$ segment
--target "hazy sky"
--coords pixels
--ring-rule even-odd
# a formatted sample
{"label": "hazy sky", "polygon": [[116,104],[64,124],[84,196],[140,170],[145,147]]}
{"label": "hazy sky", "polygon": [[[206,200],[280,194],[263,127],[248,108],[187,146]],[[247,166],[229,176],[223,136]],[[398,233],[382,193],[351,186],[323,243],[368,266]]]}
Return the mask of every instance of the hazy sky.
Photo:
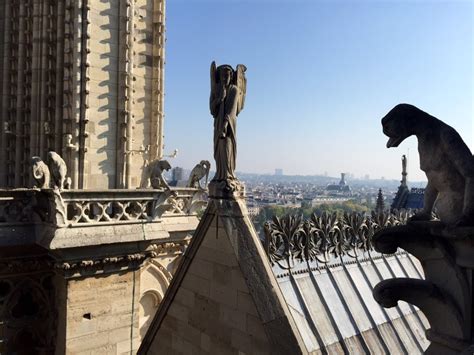
{"label": "hazy sky", "polygon": [[396,103],[407,102],[417,106],[456,128],[468,145],[474,152],[474,104],[473,1],[325,1],[271,0],[233,1],[169,0],[167,4],[166,86],[165,109],[165,154],[177,148],[180,155],[171,161],[172,165],[190,168],[204,158],[214,164],[212,142],[213,119],[209,112],[209,66],[213,59],[219,64],[245,64],[247,68],[247,99],[237,123],[238,171],[264,173],[273,173],[275,168],[282,168],[286,174],[328,174],[336,176],[341,172],[351,172],[357,177],[367,174],[372,178],[400,178],[401,154],[409,154],[409,180],[420,180],[425,178],[419,167],[416,139],[412,136],[397,148],[385,149],[387,139],[382,132],[380,120]]}

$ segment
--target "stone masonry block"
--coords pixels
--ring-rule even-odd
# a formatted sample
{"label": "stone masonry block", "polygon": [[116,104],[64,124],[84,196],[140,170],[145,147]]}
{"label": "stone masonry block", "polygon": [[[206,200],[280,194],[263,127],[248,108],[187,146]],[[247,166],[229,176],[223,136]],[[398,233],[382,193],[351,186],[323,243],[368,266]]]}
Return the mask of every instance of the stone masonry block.
{"label": "stone masonry block", "polygon": [[[125,327],[117,328],[109,330],[106,332],[104,332],[104,336],[107,336],[109,339],[109,343],[112,344],[117,344],[123,341],[129,340],[130,338],[130,326],[128,325]],[[138,332],[138,329],[134,330]],[[122,323],[125,324],[127,323]]]}
{"label": "stone masonry block", "polygon": [[242,332],[236,329],[232,329],[232,341],[231,343],[233,347],[237,349],[241,352],[249,354],[270,354],[270,349],[267,342],[261,340],[254,337],[250,334]]}
{"label": "stone masonry block", "polygon": [[238,291],[231,287],[222,286],[222,285],[212,282],[210,285],[210,299],[211,299],[221,304],[237,308],[237,293]]}
{"label": "stone masonry block", "polygon": [[183,280],[182,287],[183,287],[198,294],[205,296],[209,296],[210,290],[210,284],[209,280],[203,278],[192,274],[188,274],[186,278]]}
{"label": "stone masonry block", "polygon": [[[232,248],[229,241],[226,231],[223,227],[219,227],[216,229],[212,229],[213,233],[209,235],[203,240],[202,245],[217,251],[220,252],[224,252],[229,253],[233,252]],[[216,232],[217,229],[217,234]]]}
{"label": "stone masonry block", "polygon": [[208,248],[204,246],[200,246],[199,252],[197,256],[205,260],[217,263],[222,265],[233,266],[238,266],[238,264],[234,254],[223,252],[219,252],[213,249]]}
{"label": "stone masonry block", "polygon": [[178,334],[183,337],[183,339],[190,342],[194,344],[199,344],[200,342],[201,334],[200,330],[192,326],[186,322],[185,322],[178,320]]}
{"label": "stone masonry block", "polygon": [[[233,271],[235,274],[239,274],[240,270],[237,270],[236,267],[230,267],[225,265],[215,264],[213,265],[212,276],[212,282],[217,285],[223,286],[224,287],[228,286],[233,285],[232,280]],[[241,275],[239,279],[243,279]]]}
{"label": "stone masonry block", "polygon": [[239,309],[229,307],[221,304],[220,307],[219,317],[219,321],[243,332],[247,331],[247,314],[238,310]]}
{"label": "stone masonry block", "polygon": [[97,349],[101,347],[109,345],[109,340],[107,336],[101,333],[97,333],[93,334],[89,334],[84,336],[69,339],[67,341],[66,347],[71,355],[79,352],[88,350]]}
{"label": "stone masonry block", "polygon": [[247,292],[248,292],[248,287],[246,281],[239,268],[233,268],[230,273],[231,282],[233,287],[240,291]]}
{"label": "stone masonry block", "polygon": [[195,302],[195,306],[190,310],[189,319],[189,324],[197,329],[202,330],[200,331],[205,332],[208,326],[208,322],[203,322],[203,320],[208,319],[219,319],[219,313],[220,305],[216,302],[206,297],[196,295]]}
{"label": "stone masonry block", "polygon": [[206,279],[210,279],[213,275],[213,273],[215,265],[208,261],[201,259],[196,259],[198,258],[194,259],[188,271],[190,273],[195,275]]}
{"label": "stone masonry block", "polygon": [[211,348],[211,340],[210,336],[204,333],[201,333],[201,341],[200,345],[201,349],[205,351],[206,352],[210,352]]}
{"label": "stone masonry block", "polygon": [[179,304],[180,304],[189,308],[193,308],[194,307],[196,294],[195,292],[188,290],[184,288],[181,288],[177,295],[175,297],[175,301]]}
{"label": "stone masonry block", "polygon": [[[231,348],[230,341],[228,341],[224,342],[219,339],[213,338],[211,338],[211,349],[210,354],[229,355],[233,355],[238,354],[237,350]],[[241,353],[242,355],[245,353]]]}
{"label": "stone masonry block", "polygon": [[265,330],[260,319],[259,318],[255,316],[250,314],[246,314],[246,333],[250,334],[254,337],[263,341],[267,341],[267,336],[265,332]]}
{"label": "stone masonry block", "polygon": [[89,320],[81,319],[79,322],[75,323],[69,327],[68,331],[70,335],[71,338],[75,338],[93,334],[97,333],[97,322],[94,320]]}
{"label": "stone masonry block", "polygon": [[174,317],[179,320],[183,321],[184,322],[188,322],[189,314],[189,308],[180,304],[176,302],[174,302],[171,306],[168,311],[168,314]]}
{"label": "stone masonry block", "polygon": [[237,308],[241,311],[254,316],[258,317],[258,313],[254,302],[250,294],[246,292],[238,291],[237,294]]}

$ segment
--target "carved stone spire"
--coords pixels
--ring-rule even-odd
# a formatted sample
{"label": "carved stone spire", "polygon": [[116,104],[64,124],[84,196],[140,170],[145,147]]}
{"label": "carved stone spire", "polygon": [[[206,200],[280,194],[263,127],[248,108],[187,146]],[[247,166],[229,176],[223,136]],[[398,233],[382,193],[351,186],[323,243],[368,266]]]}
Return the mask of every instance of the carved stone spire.
{"label": "carved stone spire", "polygon": [[403,186],[407,186],[407,159],[406,155],[403,155],[402,158],[402,176],[401,185]]}
{"label": "carved stone spire", "polygon": [[382,189],[380,187],[378,193],[378,194],[376,202],[376,211],[378,214],[383,213],[383,212],[385,209],[384,198],[382,193]]}

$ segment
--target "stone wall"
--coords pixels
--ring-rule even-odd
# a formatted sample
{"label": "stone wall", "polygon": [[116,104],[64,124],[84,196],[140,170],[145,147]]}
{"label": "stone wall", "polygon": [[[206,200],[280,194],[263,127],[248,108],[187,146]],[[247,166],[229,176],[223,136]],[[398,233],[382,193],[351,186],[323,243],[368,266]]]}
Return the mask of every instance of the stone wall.
{"label": "stone wall", "polygon": [[51,354],[55,348],[57,323],[56,300],[55,295],[57,291],[54,280],[54,274],[50,268],[50,260],[44,255],[39,254],[29,257],[24,256],[17,258],[13,257],[14,249],[10,249],[7,253],[0,252],[0,354],[26,354],[34,352],[38,354]]}
{"label": "stone wall", "polygon": [[243,201],[221,200],[211,199],[189,246],[175,274],[160,308],[154,318],[138,352],[140,354],[269,354],[298,354],[305,353],[302,339],[295,325],[270,267],[262,246],[250,221]]}
{"label": "stone wall", "polygon": [[137,351],[141,341],[163,298],[182,255],[183,249],[182,245],[163,249],[157,257],[148,259],[138,268],[133,268],[102,275],[68,278],[57,276],[56,281],[56,301],[58,313],[58,334],[56,342],[56,353],[79,354],[99,353],[104,354],[129,354]]}
{"label": "stone wall", "polygon": [[164,43],[165,7],[164,0],[58,0],[53,2],[30,0],[0,0],[0,141],[0,166],[6,167],[0,171],[0,187],[32,187],[29,158],[38,155],[44,160],[48,151],[53,150],[60,154],[66,162],[73,188],[133,188],[140,184],[142,167],[149,161],[162,156]]}
{"label": "stone wall", "polygon": [[153,354],[187,354],[196,353],[225,354],[236,353],[240,350],[246,353],[270,353],[269,343],[253,300],[239,267],[231,245],[222,229],[218,233],[214,225],[208,232],[194,258],[172,303],[157,335],[160,344],[149,350]]}
{"label": "stone wall", "polygon": [[129,354],[131,349],[138,349],[139,343],[139,318],[138,303],[140,287],[139,271],[131,271],[121,274],[115,274],[99,277],[94,277],[78,280],[69,280],[67,284],[67,292],[66,313],[67,324],[65,344],[67,354],[78,354],[94,352],[104,354]]}

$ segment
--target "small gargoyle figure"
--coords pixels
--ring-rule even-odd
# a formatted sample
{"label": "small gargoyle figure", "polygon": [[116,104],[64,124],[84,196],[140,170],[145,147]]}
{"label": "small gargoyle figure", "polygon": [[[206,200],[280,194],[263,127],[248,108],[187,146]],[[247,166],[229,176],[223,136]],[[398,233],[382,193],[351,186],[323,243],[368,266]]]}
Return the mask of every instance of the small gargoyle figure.
{"label": "small gargoyle figure", "polygon": [[458,133],[451,127],[434,117],[412,105],[406,104],[398,104],[382,119],[383,133],[389,137],[387,148],[396,147],[409,136],[416,135],[418,142],[418,148],[420,156],[420,167],[426,174],[428,181],[424,196],[424,207],[422,211],[414,215],[411,220],[430,220],[434,205],[441,221],[450,226],[474,226],[474,159],[471,152]]}
{"label": "small gargoyle figure", "polygon": [[170,163],[166,160],[154,160],[149,163],[145,168],[144,175],[144,180],[142,181],[141,188],[147,188],[150,184],[153,189],[162,189],[169,190],[170,188],[163,175],[164,171],[167,171],[171,169]]}
{"label": "small gargoyle figure", "polygon": [[201,189],[203,189],[203,188],[200,183],[200,181],[205,175],[206,177],[205,188],[207,185],[208,177],[210,169],[210,162],[206,160],[203,160],[193,168],[190,174],[190,176],[187,185],[189,187]]}
{"label": "small gargoyle figure", "polygon": [[67,188],[68,183],[67,180],[67,166],[65,162],[60,155],[53,151],[49,151],[47,158],[47,162],[52,178],[53,187],[62,190],[63,188]]}
{"label": "small gargoyle figure", "polygon": [[35,156],[31,158],[32,170],[32,175],[34,179],[38,185],[37,187],[42,189],[45,188],[50,188],[50,172],[48,167],[39,156]]}

